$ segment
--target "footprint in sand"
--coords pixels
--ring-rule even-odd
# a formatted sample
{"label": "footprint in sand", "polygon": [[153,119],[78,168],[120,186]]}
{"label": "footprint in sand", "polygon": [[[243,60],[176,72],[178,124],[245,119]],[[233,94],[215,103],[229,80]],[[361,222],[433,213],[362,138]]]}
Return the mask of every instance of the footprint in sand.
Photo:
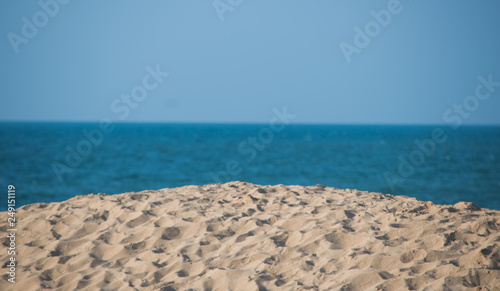
{"label": "footprint in sand", "polygon": [[277,247],[284,247],[286,246],[286,242],[288,238],[288,233],[283,233],[283,234],[271,237],[271,238]]}
{"label": "footprint in sand", "polygon": [[333,232],[325,235],[325,239],[331,244],[330,248],[333,249],[342,249],[349,245],[351,241],[355,241],[356,237],[352,235],[345,234],[341,232]]}
{"label": "footprint in sand", "polygon": [[180,234],[181,232],[179,228],[177,227],[167,227],[164,231],[162,235],[162,239],[169,240],[171,240],[177,238]]}
{"label": "footprint in sand", "polygon": [[149,221],[149,217],[147,215],[143,214],[141,214],[141,215],[127,222],[126,225],[130,228],[134,228],[148,221]]}
{"label": "footprint in sand", "polygon": [[248,237],[254,236],[254,232],[252,231],[250,231],[244,234],[239,235],[236,239],[236,242],[242,242]]}

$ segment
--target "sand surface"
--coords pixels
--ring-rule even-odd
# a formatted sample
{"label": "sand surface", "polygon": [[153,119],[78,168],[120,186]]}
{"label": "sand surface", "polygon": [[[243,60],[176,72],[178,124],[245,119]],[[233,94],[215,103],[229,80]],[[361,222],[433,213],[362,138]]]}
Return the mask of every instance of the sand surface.
{"label": "sand surface", "polygon": [[[423,290],[500,290],[500,211],[479,208],[469,202],[443,206],[406,197],[318,186],[262,186],[241,182],[234,182],[221,185],[191,186],[108,196],[104,194],[81,196],[59,203],[25,205],[18,210],[17,255],[16,285],[6,282],[7,240],[4,235],[0,261],[3,265],[0,290],[38,290],[42,289],[71,290],[77,289],[92,290]],[[0,227],[5,234],[7,213],[1,212]]]}

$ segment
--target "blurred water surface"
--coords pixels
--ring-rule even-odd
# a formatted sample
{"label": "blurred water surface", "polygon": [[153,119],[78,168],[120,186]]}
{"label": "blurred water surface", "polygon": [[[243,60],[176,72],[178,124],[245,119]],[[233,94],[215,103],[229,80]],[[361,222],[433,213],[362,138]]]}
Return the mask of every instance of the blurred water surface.
{"label": "blurred water surface", "polygon": [[[100,143],[92,146],[90,153],[82,158],[77,166],[66,164],[68,149],[77,151],[79,143],[90,144],[83,132],[100,128],[97,123],[0,123],[0,141],[2,146],[0,158],[0,185],[5,191],[5,199],[0,204],[5,211],[8,184],[16,185],[17,206],[38,202],[62,201],[77,195],[92,193],[105,193],[110,194],[195,184],[199,185],[238,180],[261,184],[323,185],[412,196],[423,200],[451,204],[461,201],[471,201],[482,207],[500,209],[500,127],[478,126],[464,126],[457,129],[442,127],[447,141],[435,144],[435,149],[426,153],[416,145],[415,140],[430,139],[436,126],[321,125],[287,125],[283,130],[264,137],[264,142],[258,138],[260,133],[270,133],[266,124],[115,124],[112,132],[104,134]],[[410,155],[413,151],[420,152],[412,157],[425,157],[421,165],[411,164]],[[54,169],[55,164],[68,166],[67,171],[61,174],[62,182]],[[413,170],[401,166],[401,157],[409,163]],[[402,167],[407,172],[400,172],[397,167]],[[255,142],[248,141],[253,137],[257,138]]]}

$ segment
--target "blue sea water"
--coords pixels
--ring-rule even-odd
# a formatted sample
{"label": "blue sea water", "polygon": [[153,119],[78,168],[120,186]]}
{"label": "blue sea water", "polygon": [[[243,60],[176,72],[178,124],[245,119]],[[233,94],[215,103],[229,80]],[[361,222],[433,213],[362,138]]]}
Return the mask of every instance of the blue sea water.
{"label": "blue sea water", "polygon": [[[500,209],[500,127],[478,126],[463,126],[455,129],[443,126],[319,125],[287,125],[282,129],[270,128],[268,124],[114,124],[111,132],[103,133],[97,123],[5,123],[0,123],[0,140],[2,147],[0,158],[0,185],[5,197],[1,199],[2,210],[6,210],[8,185],[13,184],[16,188],[17,207],[28,203],[62,201],[77,195],[92,193],[105,193],[110,194],[195,184],[207,184],[237,180],[261,184],[322,185],[410,196],[439,203],[453,204],[459,201],[470,201],[481,207]],[[432,141],[433,133],[441,131],[439,142]],[[415,140],[423,142],[426,147],[418,146]],[[84,131],[94,134],[89,140]]]}

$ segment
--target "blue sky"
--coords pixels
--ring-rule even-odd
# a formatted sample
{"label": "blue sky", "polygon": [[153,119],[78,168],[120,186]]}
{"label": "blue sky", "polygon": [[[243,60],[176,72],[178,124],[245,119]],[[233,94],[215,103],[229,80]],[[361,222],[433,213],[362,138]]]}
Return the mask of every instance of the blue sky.
{"label": "blue sky", "polygon": [[[413,0],[390,1],[220,0],[218,13],[212,1],[179,0],[175,1],[70,1],[64,4],[50,0],[43,0],[52,16],[48,15],[36,1],[0,1],[0,70],[2,89],[0,101],[0,120],[73,121],[98,121],[106,117],[116,121],[193,122],[269,122],[273,108],[287,107],[287,111],[296,115],[295,123],[347,123],[436,124],[445,123],[443,113],[466,100],[472,109],[463,121],[467,124],[500,124],[500,87],[485,100],[466,98],[474,93],[480,76],[500,82],[500,2],[495,0],[475,1],[447,1]],[[131,109],[125,119],[112,108],[112,104],[142,84],[150,66],[170,74]],[[371,32],[370,42],[347,60],[340,47],[341,43],[355,46],[356,26],[366,34],[366,24],[375,29],[372,12],[388,11],[391,19]],[[24,18],[39,31],[23,36]]]}

